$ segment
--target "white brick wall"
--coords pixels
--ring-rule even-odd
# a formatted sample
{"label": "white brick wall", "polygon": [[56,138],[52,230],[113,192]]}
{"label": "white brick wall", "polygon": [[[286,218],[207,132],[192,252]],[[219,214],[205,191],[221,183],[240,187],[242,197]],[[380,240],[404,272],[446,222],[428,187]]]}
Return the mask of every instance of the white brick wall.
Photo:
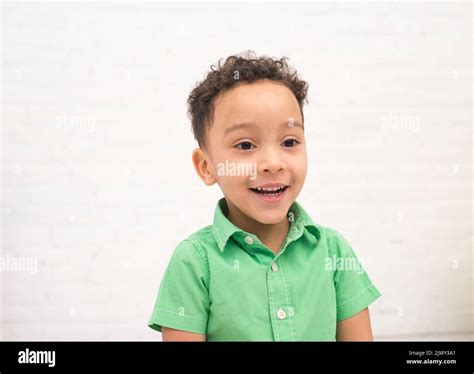
{"label": "white brick wall", "polygon": [[337,229],[347,238],[366,265],[369,274],[384,296],[370,309],[376,339],[473,339],[472,217],[471,12],[470,4],[307,4],[298,6],[285,4],[208,6],[141,4],[2,4],[2,258],[32,258],[37,264],[23,271],[3,270],[0,274],[0,338],[6,340],[155,340],[161,337],[146,326],[165,266],[176,244],[190,233],[211,222],[216,201],[221,195],[218,187],[206,188],[196,177],[190,159],[194,145],[184,103],[191,88],[218,58],[248,49],[276,56],[286,55],[310,85],[310,104],[305,111],[310,164],[308,179],[299,200],[319,223]]}

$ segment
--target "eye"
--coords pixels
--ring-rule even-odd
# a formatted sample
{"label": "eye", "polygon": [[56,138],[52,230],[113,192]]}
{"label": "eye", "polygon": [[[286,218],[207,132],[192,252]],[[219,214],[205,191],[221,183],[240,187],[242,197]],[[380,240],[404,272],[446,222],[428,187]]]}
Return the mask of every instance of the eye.
{"label": "eye", "polygon": [[253,144],[247,141],[243,142],[242,142],[234,146],[236,147],[243,150],[248,150],[252,148]]}
{"label": "eye", "polygon": [[286,147],[293,147],[300,143],[300,142],[295,139],[289,139],[285,140],[282,144]]}

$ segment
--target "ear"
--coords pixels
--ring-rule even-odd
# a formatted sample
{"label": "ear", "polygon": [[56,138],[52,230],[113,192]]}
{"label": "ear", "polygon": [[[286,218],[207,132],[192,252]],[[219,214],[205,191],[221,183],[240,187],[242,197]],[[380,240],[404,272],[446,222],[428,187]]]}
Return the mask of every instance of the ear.
{"label": "ear", "polygon": [[208,157],[201,148],[196,148],[192,154],[192,158],[193,164],[198,175],[202,179],[205,184],[209,186],[215,184],[217,180],[216,179],[210,167],[210,165],[207,159]]}

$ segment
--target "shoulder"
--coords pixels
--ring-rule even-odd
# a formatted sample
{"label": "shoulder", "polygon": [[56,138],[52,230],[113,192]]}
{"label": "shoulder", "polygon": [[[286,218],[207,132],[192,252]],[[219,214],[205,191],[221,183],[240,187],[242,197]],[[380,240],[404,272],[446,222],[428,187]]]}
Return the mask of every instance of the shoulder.
{"label": "shoulder", "polygon": [[341,232],[333,228],[319,225],[319,227],[323,233],[327,240],[336,241],[341,241],[345,240],[345,239],[341,233]]}
{"label": "shoulder", "polygon": [[174,260],[183,260],[200,259],[205,261],[207,258],[207,252],[208,248],[212,246],[215,242],[212,232],[212,226],[207,226],[203,228],[194,232],[180,242],[179,242],[174,251],[172,256]]}
{"label": "shoulder", "polygon": [[326,241],[327,246],[329,254],[342,255],[346,254],[351,251],[352,251],[351,246],[344,236],[342,235],[340,231],[336,230],[335,228],[327,227],[319,225],[318,227],[320,230],[322,239]]}

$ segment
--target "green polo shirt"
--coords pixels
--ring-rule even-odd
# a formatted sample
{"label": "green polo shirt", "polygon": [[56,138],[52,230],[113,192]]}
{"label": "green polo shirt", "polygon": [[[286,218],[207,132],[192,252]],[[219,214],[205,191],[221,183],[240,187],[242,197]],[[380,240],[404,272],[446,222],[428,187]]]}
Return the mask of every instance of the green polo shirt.
{"label": "green polo shirt", "polygon": [[381,295],[372,283],[362,267],[349,243],[336,231],[314,223],[296,200],[289,209],[290,228],[280,250],[276,255],[254,235],[238,228],[227,219],[227,202],[222,198],[217,204],[212,225],[203,228],[182,241],[175,250],[162,279],[154,309],[148,324],[153,329],[161,331],[161,326],[207,335],[207,341],[336,341],[336,323],[360,312]]}

